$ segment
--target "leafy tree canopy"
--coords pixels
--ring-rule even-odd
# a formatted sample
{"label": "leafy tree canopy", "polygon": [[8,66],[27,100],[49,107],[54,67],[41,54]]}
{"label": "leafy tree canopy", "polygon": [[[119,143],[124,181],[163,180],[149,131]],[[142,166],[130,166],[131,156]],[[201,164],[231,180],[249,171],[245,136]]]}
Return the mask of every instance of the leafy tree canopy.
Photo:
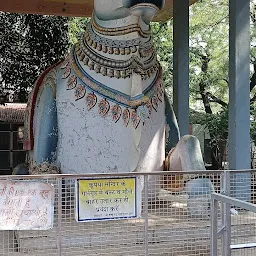
{"label": "leafy tree canopy", "polygon": [[63,17],[35,15],[13,14],[0,12],[0,59],[1,63],[0,68],[0,80],[1,86],[0,91],[2,102],[7,100],[6,98],[10,89],[14,91],[15,101],[22,102],[26,102],[28,93],[35,81],[42,71],[64,57],[69,45],[68,30],[68,19]]}

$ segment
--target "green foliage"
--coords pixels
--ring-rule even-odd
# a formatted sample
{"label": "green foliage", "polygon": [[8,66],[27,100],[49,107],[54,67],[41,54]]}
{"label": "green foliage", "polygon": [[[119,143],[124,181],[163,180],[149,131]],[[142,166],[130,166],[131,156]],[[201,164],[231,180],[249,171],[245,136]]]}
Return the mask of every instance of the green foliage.
{"label": "green foliage", "polygon": [[166,88],[172,87],[173,83],[172,75],[173,73],[173,44],[172,25],[172,21],[167,21],[169,22],[161,23],[152,23],[152,32],[154,39],[155,44],[158,57],[159,60],[163,69],[163,80]]}
{"label": "green foliage", "polygon": [[67,18],[54,16],[28,15],[18,14],[0,13],[0,61],[1,59],[0,72],[1,76],[0,79],[1,85],[0,94],[4,95],[11,89],[15,91],[15,97],[18,102],[26,102],[28,90],[31,89],[36,79],[42,71],[64,57],[67,51],[69,44],[68,35]]}
{"label": "green foliage", "polygon": [[192,123],[196,124],[200,124],[208,129],[211,136],[212,141],[227,140],[228,134],[228,109],[224,109],[224,110],[214,114],[200,113],[193,111],[191,111],[191,119]]}
{"label": "green foliage", "polygon": [[[199,86],[200,82],[203,83],[204,89],[207,92],[226,103],[228,103],[228,35],[229,31],[228,16],[228,0],[217,0],[213,1],[204,1],[194,4],[191,8],[190,31],[190,56],[191,60],[190,65],[190,102],[192,107],[198,107],[198,103],[202,100],[202,94],[200,93]],[[220,111],[223,106],[213,100],[208,98],[212,112],[215,113]],[[202,104],[199,110],[203,110],[204,106]]]}
{"label": "green foliage", "polygon": [[[209,98],[210,104],[213,114],[207,114],[199,120],[197,118],[196,122],[205,125],[209,130],[213,140],[223,139],[227,139],[228,123],[228,110],[227,105],[219,104],[223,102],[228,104],[228,35],[229,31],[228,14],[228,0],[217,0],[213,1],[201,1],[191,7],[191,25],[190,29],[191,33],[191,71],[190,98],[192,106],[202,100],[198,86],[202,80],[205,87],[205,91],[215,96],[215,99]],[[251,16],[251,64],[256,64],[256,52],[255,48],[256,42],[256,22],[255,5],[252,1]],[[252,101],[251,108],[251,116],[254,121],[251,122],[251,137],[254,142],[256,138],[256,126],[254,118],[256,113],[254,101]],[[251,98],[253,98],[256,92],[255,85],[256,81],[252,80],[256,70],[252,71],[251,88]],[[202,56],[205,56],[209,59],[207,69],[203,70]],[[193,115],[190,121],[195,122]],[[204,108],[201,104],[201,110]]]}
{"label": "green foliage", "polygon": [[84,31],[85,31],[87,25],[90,20],[89,18],[71,18],[69,21],[68,25],[68,29],[69,33],[70,44],[73,45],[78,42],[78,41],[81,37],[82,36]]}
{"label": "green foliage", "polygon": [[256,121],[251,121],[250,132],[252,141],[255,143],[256,141]]}
{"label": "green foliage", "polygon": [[251,139],[256,145],[256,103],[252,103],[254,104],[251,104],[251,124],[250,129]]}
{"label": "green foliage", "polygon": [[[200,83],[204,88],[204,92],[216,96],[209,99],[210,108],[214,114],[225,108],[228,102],[228,32],[229,28],[228,21],[228,0],[216,0],[214,1],[200,1],[191,7],[190,18],[190,103],[191,107],[199,111],[204,111],[204,106],[202,103],[202,90],[200,93]],[[172,27],[173,23],[172,20],[165,23],[153,23],[152,27],[158,58],[163,68],[163,74],[165,86],[171,89],[173,82],[172,76],[173,74],[173,36]],[[222,100],[217,102],[216,99]]]}

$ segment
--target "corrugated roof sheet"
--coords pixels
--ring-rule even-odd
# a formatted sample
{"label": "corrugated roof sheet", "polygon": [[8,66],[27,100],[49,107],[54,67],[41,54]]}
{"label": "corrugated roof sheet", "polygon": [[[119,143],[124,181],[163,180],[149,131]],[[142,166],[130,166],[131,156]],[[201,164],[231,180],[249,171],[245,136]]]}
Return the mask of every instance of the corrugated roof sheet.
{"label": "corrugated roof sheet", "polygon": [[24,122],[25,112],[27,104],[21,103],[7,103],[4,105],[0,105],[0,121],[14,123],[22,123]]}

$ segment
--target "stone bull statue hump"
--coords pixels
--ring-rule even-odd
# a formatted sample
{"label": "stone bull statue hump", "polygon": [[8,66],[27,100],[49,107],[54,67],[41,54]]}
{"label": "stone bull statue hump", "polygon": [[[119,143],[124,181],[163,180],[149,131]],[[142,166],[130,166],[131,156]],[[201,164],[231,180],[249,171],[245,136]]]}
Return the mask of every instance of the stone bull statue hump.
{"label": "stone bull statue hump", "polygon": [[[61,173],[67,174],[80,173],[97,173],[150,172],[163,170],[163,163],[170,150],[174,148],[168,158],[167,169],[172,170],[205,170],[199,144],[196,138],[192,136],[186,136],[180,139],[177,122],[170,103],[166,96],[162,79],[162,72],[155,51],[149,24],[158,10],[164,7],[164,0],[94,0],[94,13],[81,41],[74,46],[67,59],[47,69],[37,80],[28,105],[26,120],[27,130],[25,146],[30,152],[32,164],[39,164],[44,162],[55,163],[60,167]],[[200,183],[200,179],[193,182],[191,191]],[[201,184],[210,182],[203,180]]]}

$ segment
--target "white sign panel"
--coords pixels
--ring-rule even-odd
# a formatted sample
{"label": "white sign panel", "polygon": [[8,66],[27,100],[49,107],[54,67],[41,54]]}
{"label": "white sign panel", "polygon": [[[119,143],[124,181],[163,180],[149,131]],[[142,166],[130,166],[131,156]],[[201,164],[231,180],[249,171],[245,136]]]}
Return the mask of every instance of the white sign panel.
{"label": "white sign panel", "polygon": [[54,204],[54,189],[52,185],[47,183],[34,182],[24,181],[15,182],[5,181],[0,181],[0,230],[45,230],[53,228]]}
{"label": "white sign panel", "polygon": [[108,220],[128,218],[134,218],[139,217],[140,211],[140,207],[138,207],[138,199],[136,193],[136,177],[131,178],[95,179],[85,179],[77,180],[76,189],[76,194],[77,198],[76,205],[76,218],[78,222],[89,221],[104,220]]}

